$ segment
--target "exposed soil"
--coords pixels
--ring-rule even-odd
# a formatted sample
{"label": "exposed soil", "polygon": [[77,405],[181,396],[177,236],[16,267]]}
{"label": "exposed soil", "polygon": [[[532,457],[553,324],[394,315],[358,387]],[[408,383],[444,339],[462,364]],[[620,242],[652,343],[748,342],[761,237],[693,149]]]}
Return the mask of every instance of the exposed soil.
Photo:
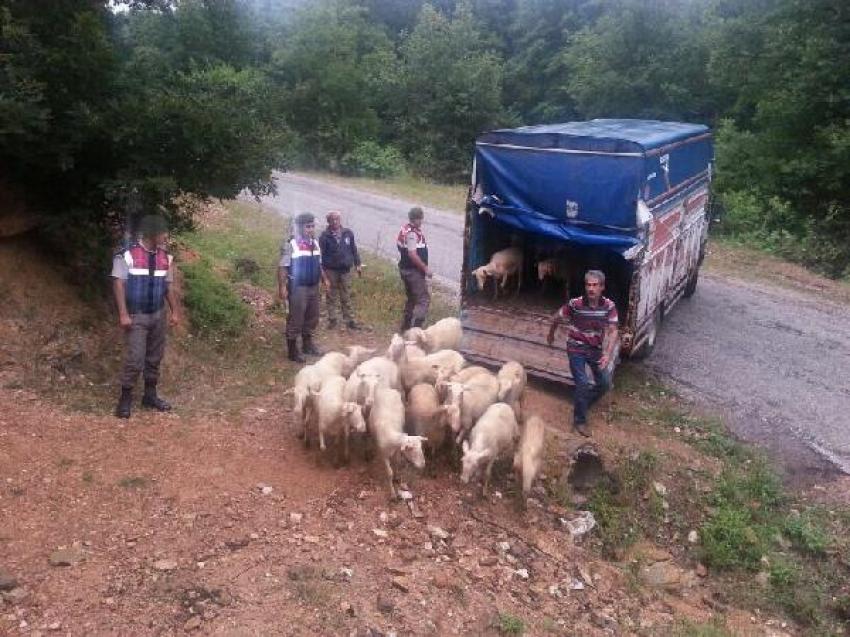
{"label": "exposed soil", "polygon": [[[168,635],[194,631],[215,635],[318,635],[377,634],[494,635],[520,617],[529,635],[665,634],[684,620],[700,623],[722,614],[741,626],[735,634],[792,635],[795,629],[774,618],[737,611],[708,578],[698,576],[694,551],[681,536],[659,533],[661,545],[638,546],[619,563],[602,560],[594,533],[573,542],[560,519],[574,519],[583,502],[577,497],[569,507],[538,486],[526,512],[516,510],[508,462],[497,468],[493,482],[498,493],[484,500],[473,487],[465,488],[445,459],[432,477],[402,470],[420,518],[404,502],[389,502],[382,468],[356,448],[351,466],[338,468],[295,438],[283,382],[262,385],[244,407],[228,415],[184,408],[167,415],[139,412],[125,423],[106,414],[75,411],[34,389],[30,364],[22,353],[42,342],[47,325],[87,322],[84,306],[42,261],[23,260],[16,281],[6,284],[7,305],[1,316],[0,458],[0,573],[17,579],[17,587],[0,598],[0,634]],[[618,394],[595,410],[592,425],[603,466],[610,466],[639,449],[653,449],[664,455],[671,506],[713,473],[715,463],[678,439],[660,437],[651,427],[620,423],[616,413],[628,407],[628,396]],[[552,427],[546,471],[549,485],[564,484],[575,439],[567,433],[571,405],[558,391],[545,387],[530,390],[524,409],[544,416]],[[88,361],[98,351],[111,352],[102,362],[107,372],[117,365],[106,319],[96,319],[88,331],[78,329],[53,339],[59,352],[75,341]],[[637,585],[634,569],[652,565],[666,585]],[[248,288],[243,294],[260,315],[268,309],[268,298]],[[0,259],[21,259],[24,247],[2,244]],[[325,345],[345,342],[351,335],[343,332],[321,339]],[[357,337],[365,344],[384,342],[385,338],[368,332]],[[293,369],[278,360],[275,373],[281,382]],[[675,483],[680,471],[690,472],[692,485]],[[45,361],[43,344],[31,360]],[[204,385],[196,393],[216,391]]]}

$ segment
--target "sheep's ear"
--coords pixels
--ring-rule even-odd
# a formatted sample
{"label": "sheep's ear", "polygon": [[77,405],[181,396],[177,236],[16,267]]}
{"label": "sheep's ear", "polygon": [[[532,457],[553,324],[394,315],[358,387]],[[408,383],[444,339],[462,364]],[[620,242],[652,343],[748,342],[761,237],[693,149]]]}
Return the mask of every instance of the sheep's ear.
{"label": "sheep's ear", "polygon": [[468,454],[470,447],[468,440],[463,440],[462,445],[462,449],[464,454]]}
{"label": "sheep's ear", "polygon": [[416,435],[418,436],[412,436],[412,438],[417,439],[421,442],[427,442],[427,438],[428,437]]}

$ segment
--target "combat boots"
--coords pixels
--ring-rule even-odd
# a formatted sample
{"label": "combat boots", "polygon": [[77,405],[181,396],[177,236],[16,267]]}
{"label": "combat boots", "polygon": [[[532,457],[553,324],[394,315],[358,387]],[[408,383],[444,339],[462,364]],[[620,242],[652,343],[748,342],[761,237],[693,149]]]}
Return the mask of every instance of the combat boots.
{"label": "combat boots", "polygon": [[307,361],[302,355],[299,350],[297,342],[297,339],[287,339],[288,356],[289,360],[299,363],[303,363]]}
{"label": "combat boots", "polygon": [[171,405],[166,401],[158,396],[155,382],[145,381],[144,393],[141,402],[143,407],[156,410],[162,412],[171,411]]}
{"label": "combat boots", "polygon": [[310,356],[322,356],[322,352],[317,348],[313,340],[312,336],[303,335],[302,339],[303,343],[303,353]]}
{"label": "combat boots", "polygon": [[120,397],[114,413],[116,417],[127,419],[131,416],[132,400],[132,387],[122,387]]}

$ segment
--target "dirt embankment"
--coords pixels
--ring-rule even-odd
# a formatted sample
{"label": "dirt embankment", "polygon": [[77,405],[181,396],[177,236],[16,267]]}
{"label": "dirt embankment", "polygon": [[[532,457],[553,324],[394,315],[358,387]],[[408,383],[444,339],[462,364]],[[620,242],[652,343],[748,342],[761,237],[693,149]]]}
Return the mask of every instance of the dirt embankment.
{"label": "dirt embankment", "polygon": [[[794,635],[794,625],[774,616],[741,611],[698,561],[698,548],[685,536],[695,521],[673,515],[686,499],[707,489],[718,462],[650,426],[620,419],[619,415],[636,407],[624,393],[594,412],[595,437],[607,470],[648,448],[665,460],[653,477],[662,485],[646,490],[646,502],[665,503],[671,514],[659,510],[657,537],[619,552],[611,562],[601,557],[602,540],[593,532],[573,542],[562,521],[580,516],[589,496],[568,484],[567,427],[571,407],[556,391],[531,390],[525,409],[543,415],[552,427],[545,482],[536,488],[527,513],[514,509],[514,483],[506,464],[496,470],[496,495],[485,501],[459,483],[456,472],[443,461],[432,478],[404,470],[419,515],[402,503],[388,503],[383,469],[356,450],[352,466],[337,468],[295,439],[282,381],[293,371],[279,357],[272,364],[273,381],[254,384],[225,370],[220,386],[239,387],[246,381],[252,395],[235,410],[180,407],[170,415],[138,413],[126,424],[108,416],[112,394],[110,378],[118,363],[110,319],[92,315],[43,258],[25,258],[19,247],[0,246],[0,258],[17,265],[17,276],[4,295],[0,431],[0,634],[176,635],[194,631],[204,634],[349,635],[648,634],[676,634],[683,626],[723,620],[737,634]],[[57,384],[61,375],[74,381],[67,392],[41,392],[37,379]],[[89,387],[99,396],[82,411],[66,403]],[[379,344],[386,336],[366,333],[357,340]],[[210,402],[216,387],[196,388]]]}

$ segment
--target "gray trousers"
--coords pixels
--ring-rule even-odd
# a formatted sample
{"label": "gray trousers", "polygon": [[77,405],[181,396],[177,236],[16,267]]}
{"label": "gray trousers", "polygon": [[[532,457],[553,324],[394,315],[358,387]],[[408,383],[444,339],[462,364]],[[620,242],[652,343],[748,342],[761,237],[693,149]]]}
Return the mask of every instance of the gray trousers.
{"label": "gray trousers", "polygon": [[120,376],[121,386],[129,388],[134,386],[140,373],[143,373],[144,382],[154,384],[158,381],[160,364],[164,352],[166,340],[166,313],[164,309],[151,314],[131,314],[132,325],[125,333],[124,361]]}
{"label": "gray trousers", "polygon": [[430,305],[430,293],[426,276],[419,269],[401,269],[400,267],[399,272],[404,285],[407,298],[403,312],[403,323],[408,326],[417,321],[424,322]]}
{"label": "gray trousers", "polygon": [[287,340],[293,340],[301,336],[312,337],[319,321],[319,305],[320,299],[319,284],[312,286],[290,286],[289,291],[289,313],[286,325],[285,334]]}
{"label": "gray trousers", "polygon": [[329,281],[329,286],[327,294],[327,311],[329,320],[335,322],[338,318],[337,304],[341,306],[341,311],[344,321],[348,322],[354,320],[351,301],[351,287],[352,275],[351,271],[326,270],[326,274]]}

